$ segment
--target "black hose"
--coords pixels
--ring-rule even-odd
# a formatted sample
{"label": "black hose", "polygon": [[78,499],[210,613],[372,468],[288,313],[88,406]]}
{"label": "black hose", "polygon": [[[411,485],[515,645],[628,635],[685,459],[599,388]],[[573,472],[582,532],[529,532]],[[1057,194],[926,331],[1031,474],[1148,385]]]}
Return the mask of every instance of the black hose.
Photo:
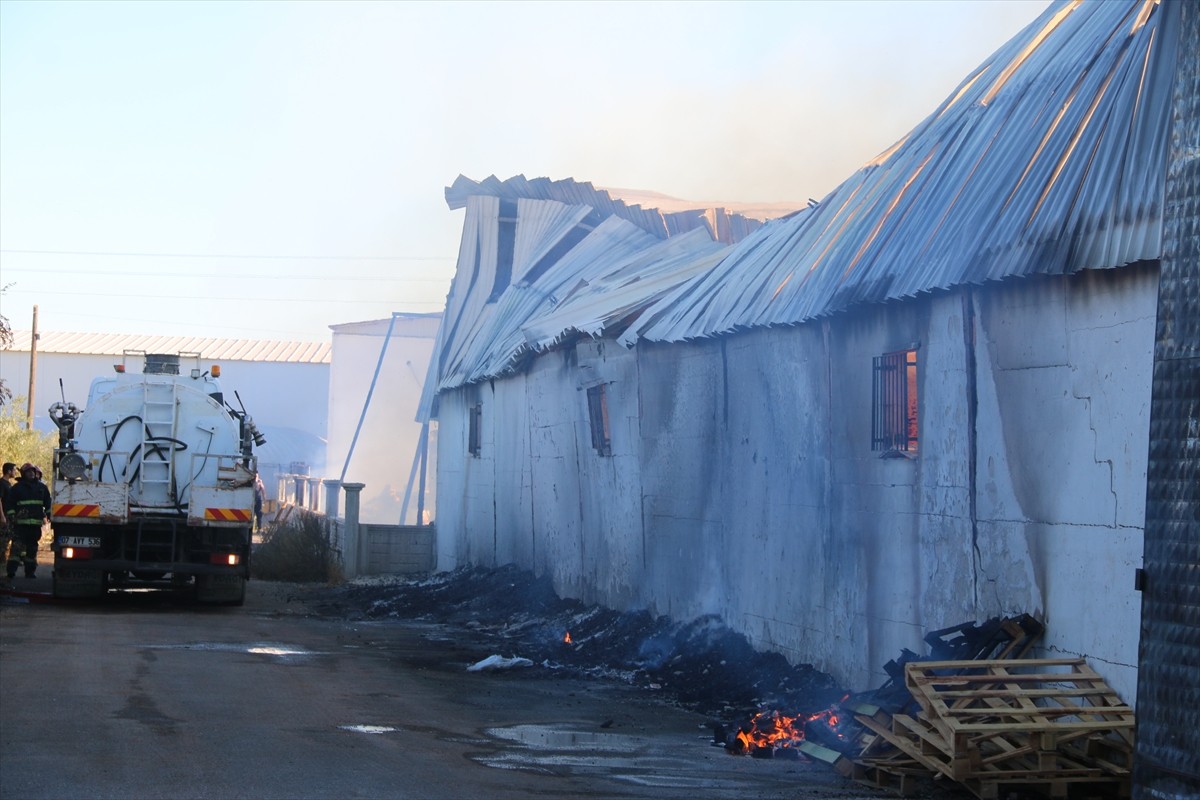
{"label": "black hose", "polygon": [[[100,467],[98,471],[98,480],[103,481],[103,471],[105,464],[110,462],[110,455],[108,451],[111,451],[115,439],[121,428],[129,421],[135,419],[142,421],[141,417],[137,415],[131,415],[121,420],[120,420],[114,428],[111,437],[107,438],[106,442],[105,453],[101,461]],[[114,482],[120,480],[115,472],[115,467],[110,465],[110,471]],[[125,469],[127,470],[128,464]]]}

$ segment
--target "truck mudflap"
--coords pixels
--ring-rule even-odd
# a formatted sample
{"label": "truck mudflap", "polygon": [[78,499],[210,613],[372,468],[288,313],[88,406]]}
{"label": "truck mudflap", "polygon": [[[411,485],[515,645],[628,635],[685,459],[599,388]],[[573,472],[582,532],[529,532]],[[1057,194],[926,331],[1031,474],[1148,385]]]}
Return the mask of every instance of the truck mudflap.
{"label": "truck mudflap", "polygon": [[227,574],[205,574],[196,576],[195,595],[197,602],[204,603],[232,605],[240,606],[244,604],[247,580],[239,574]]}
{"label": "truck mudflap", "polygon": [[54,501],[52,505],[51,518],[53,523],[64,522],[101,525],[120,525],[128,522],[128,483],[104,483],[82,480],[70,481],[55,481]]}
{"label": "truck mudflap", "polygon": [[52,593],[55,598],[94,598],[103,596],[107,588],[104,570],[88,566],[66,565],[56,564],[52,575]]}

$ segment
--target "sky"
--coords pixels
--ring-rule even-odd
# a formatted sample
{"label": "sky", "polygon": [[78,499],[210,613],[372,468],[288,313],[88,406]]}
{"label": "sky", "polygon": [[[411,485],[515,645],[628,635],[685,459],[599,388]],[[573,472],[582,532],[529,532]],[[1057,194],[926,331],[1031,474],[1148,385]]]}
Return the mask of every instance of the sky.
{"label": "sky", "polygon": [[917,0],[609,2],[354,2],[109,2],[0,0],[0,287],[0,311],[16,330],[30,330],[36,304],[39,331],[126,333],[329,342],[330,326],[443,308],[453,275],[464,211],[449,211],[443,191],[457,177],[545,177],[659,192],[678,198],[730,202],[804,202],[824,195],[923,120],[971,70],[1047,8],[1048,0]]}

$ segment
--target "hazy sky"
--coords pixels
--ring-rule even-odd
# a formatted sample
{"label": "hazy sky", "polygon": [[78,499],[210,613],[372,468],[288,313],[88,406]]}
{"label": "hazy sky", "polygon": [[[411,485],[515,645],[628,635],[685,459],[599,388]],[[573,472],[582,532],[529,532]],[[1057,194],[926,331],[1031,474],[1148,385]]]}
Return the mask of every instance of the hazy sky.
{"label": "hazy sky", "polygon": [[975,66],[1045,9],[1048,0],[661,2],[65,2],[0,0],[0,285],[7,285],[0,310],[16,329],[28,329],[36,303],[40,330],[179,334],[242,338],[328,340],[328,325],[441,309],[452,277],[463,211],[449,212],[442,193],[458,174],[566,178],[702,200],[797,202],[819,198],[924,118]]}

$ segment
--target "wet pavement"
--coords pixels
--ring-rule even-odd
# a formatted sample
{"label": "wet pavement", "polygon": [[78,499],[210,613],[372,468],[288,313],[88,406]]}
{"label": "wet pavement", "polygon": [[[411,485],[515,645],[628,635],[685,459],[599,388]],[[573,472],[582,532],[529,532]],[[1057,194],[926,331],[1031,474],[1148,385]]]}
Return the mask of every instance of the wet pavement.
{"label": "wet pavement", "polygon": [[495,653],[495,641],[468,628],[430,621],[339,617],[328,613],[328,588],[252,582],[245,608],[210,608],[179,602],[169,594],[121,592],[96,602],[38,603],[7,596],[0,603],[0,681],[8,697],[33,698],[27,703],[6,703],[0,733],[0,796],[7,798],[255,797],[260,798],[617,798],[667,800],[726,795],[742,798],[865,798],[886,796],[846,781],[823,764],[757,760],[731,755],[713,744],[707,719],[624,681],[582,676],[539,666],[472,672],[468,668]]}

